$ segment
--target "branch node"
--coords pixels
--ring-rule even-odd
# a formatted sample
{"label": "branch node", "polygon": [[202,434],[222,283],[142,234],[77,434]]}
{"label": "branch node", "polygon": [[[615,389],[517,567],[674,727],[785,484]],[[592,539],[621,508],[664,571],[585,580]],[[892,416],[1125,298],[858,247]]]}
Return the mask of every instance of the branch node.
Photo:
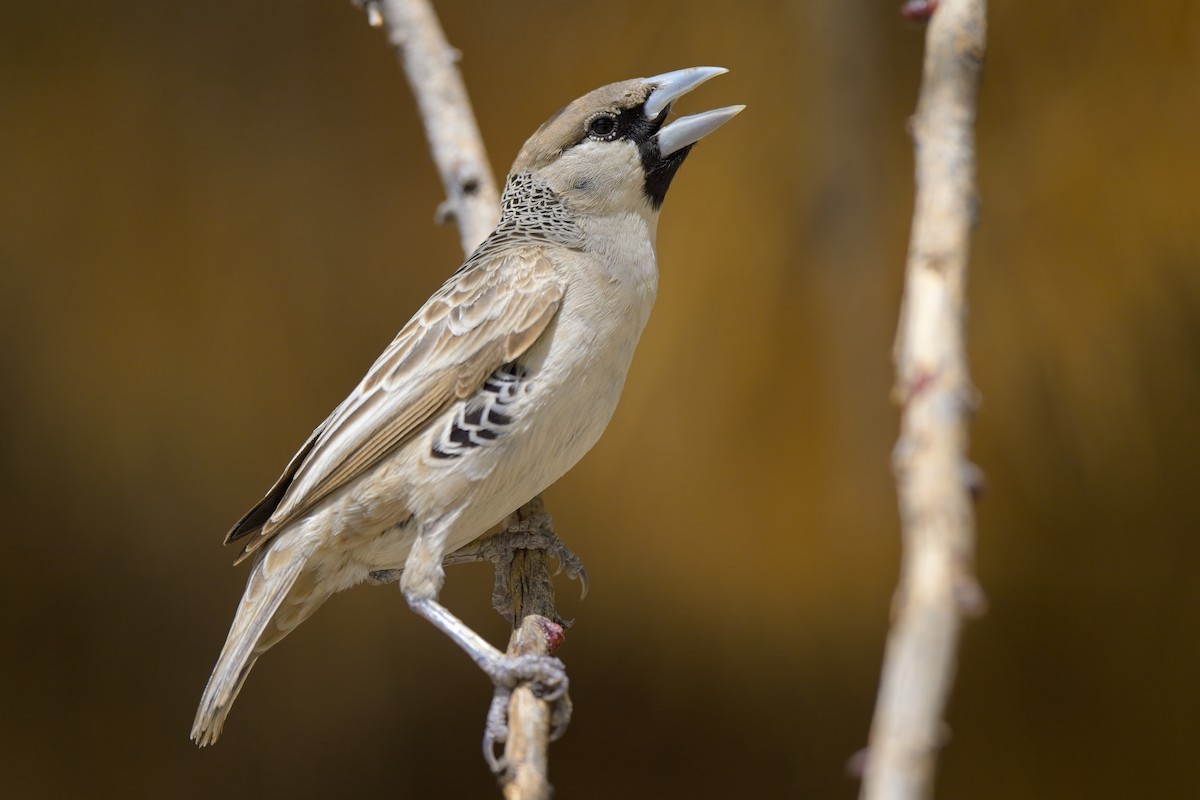
{"label": "branch node", "polygon": [[457,213],[455,204],[451,199],[447,199],[439,203],[435,210],[434,217],[435,224],[442,226],[456,222]]}
{"label": "branch node", "polygon": [[955,601],[960,612],[965,616],[971,619],[978,619],[986,614],[988,607],[988,600],[986,594],[978,580],[968,571],[964,570],[957,575],[953,585],[953,592]]}
{"label": "branch node", "polygon": [[366,14],[369,26],[375,28],[381,27],[383,23],[383,18],[379,8],[378,3],[370,0],[362,4]]}

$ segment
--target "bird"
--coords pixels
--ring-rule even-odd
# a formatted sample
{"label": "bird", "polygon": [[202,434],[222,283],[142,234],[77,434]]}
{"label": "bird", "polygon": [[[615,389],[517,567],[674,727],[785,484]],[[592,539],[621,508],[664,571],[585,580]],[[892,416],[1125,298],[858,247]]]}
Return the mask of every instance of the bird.
{"label": "bird", "polygon": [[217,741],[233,703],[257,659],[313,613],[328,598],[384,570],[401,570],[398,584],[409,606],[465,650],[501,690],[523,680],[541,680],[550,694],[566,686],[561,662],[551,657],[509,656],[496,649],[438,602],[446,556],[483,535],[570,470],[595,445],[615,411],[634,352],[657,293],[656,229],[666,192],[692,146],[745,108],[733,105],[667,121],[677,99],[727,69],[696,67],[606,85],[578,98],[550,117],[523,145],[507,177],[497,227],[408,321],[347,398],[315,429],[262,499],[232,527],[225,541],[242,545],[237,561],[252,560],[250,575],[223,648],[201,697],[190,736],[201,747]]}

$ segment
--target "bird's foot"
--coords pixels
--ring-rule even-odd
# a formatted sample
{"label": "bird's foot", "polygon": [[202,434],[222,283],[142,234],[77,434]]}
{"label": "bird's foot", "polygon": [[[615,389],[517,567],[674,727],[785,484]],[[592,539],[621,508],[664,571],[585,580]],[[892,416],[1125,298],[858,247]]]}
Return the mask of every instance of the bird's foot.
{"label": "bird's foot", "polygon": [[[580,600],[587,596],[589,585],[588,576],[580,558],[566,546],[553,530],[551,517],[547,514],[543,513],[527,519],[510,518],[510,523],[506,529],[492,538],[502,537],[512,539],[511,549],[541,550],[557,561],[555,576],[565,571],[569,579],[579,581],[581,589]],[[511,563],[512,557],[510,550],[506,560]]]}
{"label": "bird's foot", "polygon": [[483,744],[486,759],[494,771],[502,771],[506,766],[496,757],[495,748],[509,739],[509,710],[513,692],[526,687],[533,695],[549,704],[551,736],[556,739],[564,732],[571,716],[571,703],[568,696],[568,681],[564,664],[552,654],[563,641],[563,627],[547,617],[535,614],[526,616],[510,641],[508,654],[499,651],[432,597],[410,592],[405,595],[412,609],[447,635],[467,653],[491,680],[495,688],[488,714]]}
{"label": "bird's foot", "polygon": [[494,774],[500,775],[508,767],[504,757],[497,755],[497,750],[507,742],[510,734],[508,721],[513,692],[519,685],[527,684],[536,697],[551,704],[550,723],[550,741],[556,741],[565,731],[571,718],[572,706],[568,693],[568,679],[564,664],[557,657],[536,655],[506,655],[483,668],[496,685],[487,715],[483,743],[483,754]]}
{"label": "bird's foot", "polygon": [[556,575],[566,571],[567,577],[580,581],[582,600],[588,593],[588,576],[580,558],[565,545],[553,530],[550,515],[538,513],[524,518],[517,514],[510,516],[502,530],[491,536],[470,543],[448,555],[443,562],[446,566],[489,560],[495,568],[495,577],[492,602],[497,612],[511,621],[512,598],[509,593],[509,572],[516,550],[542,550],[557,561]]}

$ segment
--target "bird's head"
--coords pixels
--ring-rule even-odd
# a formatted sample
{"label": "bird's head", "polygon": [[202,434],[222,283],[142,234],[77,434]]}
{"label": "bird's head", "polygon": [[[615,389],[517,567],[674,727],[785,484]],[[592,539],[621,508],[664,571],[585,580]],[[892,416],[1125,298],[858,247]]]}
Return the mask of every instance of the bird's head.
{"label": "bird's head", "polygon": [[509,178],[526,173],[536,174],[569,207],[580,213],[605,214],[641,208],[655,213],[661,205],[671,181],[693,144],[741,111],[745,106],[731,106],[684,117],[665,124],[675,100],[709,79],[728,70],[717,67],[695,67],[651,77],[629,80],[604,86],[577,99],[556,113],[526,142],[513,165]]}

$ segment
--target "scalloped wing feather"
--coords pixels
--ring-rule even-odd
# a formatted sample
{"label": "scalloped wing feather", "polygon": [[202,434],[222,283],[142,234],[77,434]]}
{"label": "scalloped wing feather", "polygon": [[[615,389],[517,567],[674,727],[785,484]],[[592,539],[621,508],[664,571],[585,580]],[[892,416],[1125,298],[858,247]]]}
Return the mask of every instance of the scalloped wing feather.
{"label": "scalloped wing feather", "polygon": [[398,334],[357,387],[310,438],[263,500],[230,531],[227,542],[255,533],[238,557],[239,561],[256,551],[278,531],[310,510],[335,491],[357,478],[417,433],[452,404],[473,394],[497,368],[519,357],[540,337],[557,311],[565,287],[541,247],[525,247],[505,254],[470,260],[441,287]]}

